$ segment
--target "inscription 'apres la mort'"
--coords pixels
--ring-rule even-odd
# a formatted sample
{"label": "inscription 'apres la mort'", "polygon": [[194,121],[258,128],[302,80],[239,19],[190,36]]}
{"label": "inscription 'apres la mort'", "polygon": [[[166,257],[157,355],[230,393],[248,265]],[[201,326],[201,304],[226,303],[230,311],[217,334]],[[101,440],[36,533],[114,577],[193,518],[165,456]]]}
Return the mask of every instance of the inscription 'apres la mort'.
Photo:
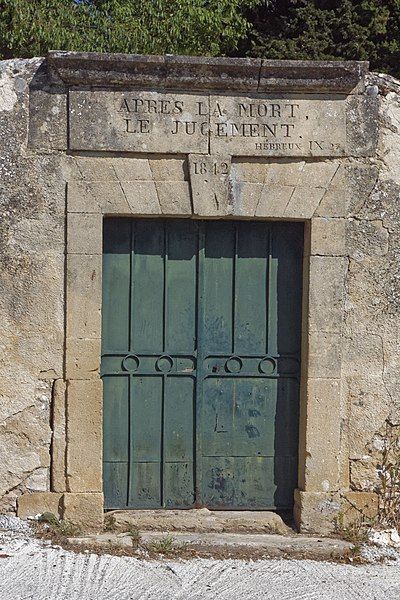
{"label": "inscription 'apres la mort'", "polygon": [[[134,97],[124,97],[121,102],[117,112],[123,116],[126,133],[146,134],[152,132],[152,115],[168,115],[172,117],[171,121],[170,134],[175,135],[182,133],[188,135],[195,135],[199,133],[206,136],[211,133],[219,137],[235,136],[273,138],[279,137],[290,138],[294,133],[296,125],[296,120],[299,116],[300,104],[293,102],[284,103],[259,101],[253,102],[238,101],[235,106],[234,114],[229,113],[220,102],[216,100],[210,108],[207,101],[196,101],[191,117],[187,118],[188,112],[183,101],[172,99],[149,99]],[[306,121],[309,116],[305,115]]]}

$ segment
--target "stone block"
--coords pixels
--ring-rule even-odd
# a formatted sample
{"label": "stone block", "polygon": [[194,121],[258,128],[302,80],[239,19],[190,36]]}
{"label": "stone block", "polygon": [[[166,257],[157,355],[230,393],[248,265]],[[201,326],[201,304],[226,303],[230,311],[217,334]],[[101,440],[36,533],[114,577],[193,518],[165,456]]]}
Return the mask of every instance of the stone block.
{"label": "stone block", "polygon": [[324,535],[328,535],[334,533],[335,529],[335,520],[339,518],[342,508],[342,504],[341,499],[338,493],[310,492],[295,490],[294,499],[295,499],[294,510],[294,517],[296,525],[301,533]]}
{"label": "stone block", "polygon": [[67,521],[79,527],[83,532],[88,531],[98,531],[102,530],[104,521],[104,499],[102,493],[65,493],[62,498],[62,518]]}
{"label": "stone block", "polygon": [[78,339],[78,338],[97,339],[101,338],[101,310],[102,288],[101,280],[102,266],[102,255],[84,255],[70,254],[67,258],[67,337]]}
{"label": "stone block", "polygon": [[68,213],[67,222],[67,249],[68,253],[83,254],[102,254],[102,239],[103,217],[101,213],[91,213],[87,214],[81,213]]}
{"label": "stone block", "polygon": [[344,526],[353,523],[373,521],[378,516],[379,508],[379,498],[377,494],[373,492],[368,492],[364,491],[360,492],[354,491],[350,491],[345,494],[345,501],[343,504],[343,516]]}
{"label": "stone block", "polygon": [[68,490],[72,492],[100,492],[102,488],[102,380],[73,380],[68,382],[67,391],[67,474]]}
{"label": "stone block", "polygon": [[347,214],[347,191],[345,187],[339,187],[331,185],[325,192],[319,204],[314,213],[314,217],[345,217]]}
{"label": "stone block", "polygon": [[45,492],[35,492],[33,493],[26,493],[18,498],[17,509],[17,515],[21,518],[34,517],[38,515],[47,512],[54,514],[58,519],[61,514],[61,503],[62,493]]}
{"label": "stone block", "polygon": [[310,331],[308,338],[308,376],[311,378],[341,378],[341,373],[342,341],[342,337],[340,333]]}
{"label": "stone block", "polygon": [[379,461],[382,457],[383,448],[381,436],[377,436],[377,432],[383,427],[390,411],[391,399],[382,381],[382,376],[366,376],[362,379],[357,377],[346,376],[345,380],[347,388],[346,396],[349,408],[349,458],[358,460],[362,459],[368,452],[371,448],[377,455]]}
{"label": "stone block", "polygon": [[75,339],[67,338],[66,343],[66,379],[97,379],[99,375],[101,350],[101,339]]}
{"label": "stone block", "polygon": [[161,208],[158,196],[155,182],[151,181],[136,181],[132,182],[120,182],[121,188],[129,206],[131,214],[136,215],[147,215],[162,214]]}
{"label": "stone block", "polygon": [[257,184],[245,182],[235,181],[231,188],[233,200],[233,214],[239,216],[255,217],[257,209],[260,203],[261,194],[263,187],[261,184]]}
{"label": "stone block", "polygon": [[236,160],[235,162],[232,162],[232,172],[234,180],[238,182],[247,182],[255,184],[263,184],[268,166],[264,162],[258,161],[243,160],[243,161]]}
{"label": "stone block", "polygon": [[[108,161],[113,172],[118,181],[126,181],[151,180],[155,178],[152,172],[150,160],[143,158],[129,158],[119,157],[117,158],[109,158]],[[96,180],[96,177],[92,178]]]}
{"label": "stone block", "polygon": [[284,210],[284,216],[288,218],[303,219],[311,219],[320,203],[325,193],[325,188],[313,187],[310,182],[308,186],[296,186]]}
{"label": "stone block", "polygon": [[158,181],[155,183],[158,196],[158,199],[162,214],[165,215],[187,216],[192,214],[192,208],[189,184],[183,181],[174,181],[172,182]]}
{"label": "stone block", "polygon": [[68,182],[67,195],[67,211],[74,213],[97,213],[120,214],[130,214],[131,210],[126,197],[120,183],[116,181],[94,181],[72,180]]}
{"label": "stone block", "polygon": [[294,191],[294,187],[282,185],[270,184],[265,184],[261,189],[260,200],[256,209],[255,215],[258,217],[281,217],[284,215],[285,209]]}
{"label": "stone block", "polygon": [[339,168],[339,164],[336,162],[306,161],[301,172],[301,176],[298,181],[298,185],[306,187],[309,185],[316,188],[327,188],[331,184],[334,177]]}
{"label": "stone block", "polygon": [[310,249],[311,255],[328,256],[344,256],[346,253],[346,222],[344,219],[320,218],[313,218],[311,221],[311,247]]}
{"label": "stone block", "polygon": [[125,209],[128,209],[128,204],[122,193],[121,187],[117,181],[105,183],[101,181],[92,181],[72,180],[67,182],[67,211],[74,213],[99,213],[103,212],[103,208],[105,197],[109,196],[114,197],[118,197],[122,202]]}
{"label": "stone block", "polygon": [[43,86],[42,89],[35,87],[31,88],[29,95],[29,132],[28,143],[30,148],[45,150],[67,150],[67,95],[66,90],[58,87]]}
{"label": "stone block", "polygon": [[[186,160],[183,158],[177,158],[173,156],[167,157],[152,157],[149,161],[150,170],[154,181],[178,182],[188,180],[188,172]],[[135,162],[141,160],[135,158]]]}
{"label": "stone block", "polygon": [[374,491],[380,484],[380,480],[378,470],[378,466],[379,458],[368,455],[364,455],[359,459],[350,460],[350,480],[352,489],[356,491]]}
{"label": "stone block", "polygon": [[148,158],[126,157],[122,156],[112,157],[106,155],[104,156],[76,156],[74,159],[77,169],[74,175],[71,179],[81,179],[89,182],[92,181],[96,182],[99,181],[106,183],[122,181],[149,180],[153,179],[149,164]]}
{"label": "stone block", "polygon": [[66,464],[65,460],[66,450],[66,383],[63,379],[58,379],[53,383],[52,405],[51,422],[52,434],[50,475],[51,485],[51,489],[55,492],[64,492],[66,489]]}
{"label": "stone block", "polygon": [[375,156],[377,150],[378,140],[379,116],[379,100],[377,97],[362,95],[349,96],[346,101],[346,114],[347,146],[346,153],[350,156]]}
{"label": "stone block", "polygon": [[341,331],[343,318],[344,296],[345,290],[344,286],[347,267],[347,261],[345,258],[324,256],[311,256],[309,264],[309,289],[308,312],[308,323],[310,331],[329,332],[337,332]]}
{"label": "stone block", "polygon": [[384,358],[385,350],[382,339],[379,333],[375,334],[366,331],[362,332],[354,332],[349,333],[346,337],[343,352],[343,374],[353,378],[366,379],[369,377],[375,377],[382,380],[382,375],[385,367]]}
{"label": "stone block", "polygon": [[266,166],[266,172],[264,182],[267,187],[272,186],[283,186],[296,187],[301,180],[303,170],[305,165],[305,161],[300,159],[291,159],[287,158],[273,162],[269,162]]}
{"label": "stone block", "polygon": [[233,207],[231,165],[231,159],[229,156],[213,155],[205,155],[189,154],[189,166],[190,182],[192,193],[193,211],[194,215],[203,216],[224,216],[232,214]]}
{"label": "stone block", "polygon": [[339,481],[341,442],[340,436],[341,426],[341,381],[334,379],[308,379],[306,386],[306,401],[305,414],[303,418],[304,437],[302,462],[305,468],[300,478],[300,485],[309,492],[328,492],[337,491],[339,487]]}

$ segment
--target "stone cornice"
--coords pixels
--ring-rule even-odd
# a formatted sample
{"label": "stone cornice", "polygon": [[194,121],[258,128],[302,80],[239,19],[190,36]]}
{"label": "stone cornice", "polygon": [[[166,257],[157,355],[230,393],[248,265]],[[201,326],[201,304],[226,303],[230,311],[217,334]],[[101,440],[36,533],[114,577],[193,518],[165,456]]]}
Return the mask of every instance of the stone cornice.
{"label": "stone cornice", "polygon": [[47,63],[51,72],[69,86],[96,86],[107,87],[160,88],[172,90],[202,91],[257,92],[325,92],[347,94],[356,91],[361,91],[364,78],[368,70],[369,62],[353,61],[289,61],[246,58],[217,58],[167,55],[163,56],[51,51],[47,57]]}

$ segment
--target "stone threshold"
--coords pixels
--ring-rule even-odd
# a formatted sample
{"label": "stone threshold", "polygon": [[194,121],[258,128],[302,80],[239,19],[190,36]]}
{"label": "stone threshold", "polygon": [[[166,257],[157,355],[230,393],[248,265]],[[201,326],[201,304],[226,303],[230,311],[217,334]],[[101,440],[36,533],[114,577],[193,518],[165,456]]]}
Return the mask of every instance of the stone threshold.
{"label": "stone threshold", "polygon": [[107,512],[105,516],[105,523],[114,530],[120,532],[127,531],[133,528],[140,531],[166,532],[190,532],[211,534],[216,533],[276,534],[289,535],[294,533],[292,529],[286,525],[281,517],[277,513],[270,511],[227,511],[221,510],[215,511],[204,508],[198,509],[176,510],[172,509],[138,510],[118,510]]}

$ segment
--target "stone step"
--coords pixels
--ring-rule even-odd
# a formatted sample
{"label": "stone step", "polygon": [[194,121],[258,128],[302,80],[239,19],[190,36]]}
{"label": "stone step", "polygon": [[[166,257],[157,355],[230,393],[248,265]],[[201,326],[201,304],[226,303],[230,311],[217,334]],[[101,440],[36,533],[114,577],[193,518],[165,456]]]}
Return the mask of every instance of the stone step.
{"label": "stone step", "polygon": [[221,532],[232,533],[243,533],[264,534],[268,533],[281,534],[289,534],[293,532],[277,513],[269,511],[212,511],[205,508],[200,509],[178,510],[134,510],[112,511],[106,514],[106,523],[111,522],[117,531],[126,531],[133,528],[143,531],[197,532],[202,533],[217,533]]}

